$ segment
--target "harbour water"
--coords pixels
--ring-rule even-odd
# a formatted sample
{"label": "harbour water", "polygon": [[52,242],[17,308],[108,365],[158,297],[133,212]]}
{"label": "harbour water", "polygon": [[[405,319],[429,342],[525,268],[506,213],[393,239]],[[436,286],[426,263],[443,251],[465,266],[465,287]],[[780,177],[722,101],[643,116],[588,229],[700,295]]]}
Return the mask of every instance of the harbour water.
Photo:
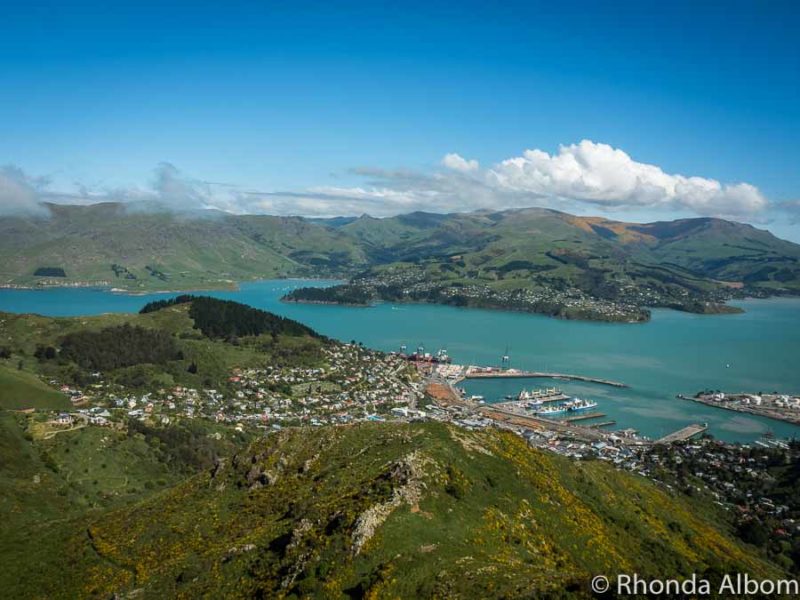
{"label": "harbour water", "polygon": [[[776,437],[800,437],[800,427],[675,399],[676,393],[691,394],[706,388],[740,391],[800,393],[800,299],[749,300],[738,303],[747,311],[741,314],[705,316],[665,310],[653,310],[653,319],[647,324],[615,324],[558,320],[529,314],[427,305],[380,305],[368,308],[283,303],[278,299],[290,289],[313,282],[290,280],[244,282],[239,290],[201,293],[234,300],[302,321],[326,335],[346,341],[355,340],[375,348],[391,351],[405,344],[412,350],[422,343],[430,352],[445,347],[456,364],[497,365],[508,347],[512,366],[522,369],[574,373],[621,381],[631,386],[625,390],[593,384],[542,379],[470,380],[463,383],[469,394],[482,395],[491,403],[522,389],[556,385],[569,394],[598,401],[605,420],[615,420],[618,428],[632,427],[651,437],[659,437],[693,422],[708,422],[709,432],[720,439],[748,442],[772,431]],[[90,289],[55,288],[44,290],[0,290],[0,311],[37,313],[54,317],[138,311],[145,303],[177,294],[125,295]],[[331,282],[317,281],[313,285],[325,285]]]}

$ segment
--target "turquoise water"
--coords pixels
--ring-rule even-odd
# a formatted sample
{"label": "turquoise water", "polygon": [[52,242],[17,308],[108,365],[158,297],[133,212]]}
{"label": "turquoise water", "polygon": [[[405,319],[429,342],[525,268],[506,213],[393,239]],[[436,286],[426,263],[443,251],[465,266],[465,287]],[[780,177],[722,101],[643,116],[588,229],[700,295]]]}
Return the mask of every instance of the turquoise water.
{"label": "turquoise water", "polygon": [[[446,348],[456,363],[496,364],[508,345],[513,367],[576,373],[623,381],[632,387],[623,390],[590,384],[556,382],[565,392],[599,401],[599,410],[620,427],[632,427],[651,437],[660,436],[692,422],[708,422],[711,434],[729,441],[752,441],[770,430],[778,437],[800,437],[800,428],[785,423],[743,415],[675,399],[677,393],[692,394],[707,387],[736,391],[776,391],[800,394],[800,299],[749,300],[739,304],[747,311],[739,315],[703,316],[656,309],[650,323],[635,325],[564,321],[526,314],[425,305],[381,305],[371,308],[286,304],[278,300],[287,290],[310,282],[285,280],[243,283],[239,291],[207,292],[216,297],[232,299],[299,320],[327,335],[346,341],[356,340],[376,349],[396,350],[404,343],[411,349],[423,342],[428,350]],[[0,311],[31,312],[54,316],[92,315],[107,312],[134,312],[149,301],[176,294],[124,295],[89,289],[53,289],[45,290],[0,290]],[[551,380],[466,381],[468,393],[484,395],[490,402],[525,388],[555,384]]]}

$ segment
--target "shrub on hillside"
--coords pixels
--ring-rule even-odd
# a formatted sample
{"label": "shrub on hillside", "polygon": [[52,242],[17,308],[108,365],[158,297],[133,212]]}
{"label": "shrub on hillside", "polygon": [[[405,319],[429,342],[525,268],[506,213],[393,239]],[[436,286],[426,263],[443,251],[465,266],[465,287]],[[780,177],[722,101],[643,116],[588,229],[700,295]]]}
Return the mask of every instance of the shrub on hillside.
{"label": "shrub on hillside", "polygon": [[64,359],[75,362],[83,368],[104,371],[146,363],[161,364],[183,358],[182,354],[174,338],[167,332],[125,324],[120,326],[107,327],[99,331],[81,331],[69,334],[61,341],[61,355]]}

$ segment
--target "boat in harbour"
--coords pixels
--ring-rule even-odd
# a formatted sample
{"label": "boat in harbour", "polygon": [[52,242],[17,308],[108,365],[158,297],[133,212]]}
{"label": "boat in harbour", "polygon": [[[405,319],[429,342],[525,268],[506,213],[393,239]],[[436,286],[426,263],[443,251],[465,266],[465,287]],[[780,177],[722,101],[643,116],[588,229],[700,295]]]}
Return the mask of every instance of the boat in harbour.
{"label": "boat in harbour", "polygon": [[529,391],[524,389],[519,394],[516,399],[520,401],[535,400],[540,400],[547,401],[547,399],[556,397],[557,396],[562,396],[562,391],[557,388],[547,388],[543,389],[533,389]]}
{"label": "boat in harbour", "polygon": [[597,407],[598,403],[593,401],[575,398],[573,400],[556,405],[544,407],[536,411],[537,416],[555,416],[574,412],[578,412],[592,409]]}

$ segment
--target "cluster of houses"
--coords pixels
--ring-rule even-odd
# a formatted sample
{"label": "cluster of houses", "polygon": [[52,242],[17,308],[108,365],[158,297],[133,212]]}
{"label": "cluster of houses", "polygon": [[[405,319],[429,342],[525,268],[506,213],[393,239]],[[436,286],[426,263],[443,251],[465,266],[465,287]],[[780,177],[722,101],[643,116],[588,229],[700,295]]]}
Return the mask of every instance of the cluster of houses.
{"label": "cluster of houses", "polygon": [[83,390],[64,385],[60,388],[72,399],[75,411],[58,415],[52,422],[61,425],[69,425],[79,420],[89,424],[105,425],[134,418],[166,425],[178,418],[203,418],[233,425],[240,430],[246,427],[273,428],[300,424],[322,425],[391,418],[414,419],[426,418],[425,412],[417,409],[417,403],[423,394],[423,387],[413,366],[399,356],[371,351],[354,343],[324,348],[324,367],[274,367],[235,369],[230,373],[224,391],[212,388],[195,389],[179,385],[143,393],[133,393],[117,386],[107,385],[100,379]]}
{"label": "cluster of houses", "polygon": [[642,464],[641,471],[643,475],[663,478],[664,472],[676,475],[676,482],[683,478],[683,486],[690,477],[692,485],[711,494],[719,506],[734,513],[739,519],[770,520],[778,525],[773,533],[774,537],[800,537],[800,509],[794,496],[785,496],[793,506],[780,503],[768,497],[771,489],[776,482],[770,468],[776,464],[793,464],[800,460],[800,452],[796,445],[778,440],[759,441],[752,445],[732,445],[710,439],[702,439],[698,441],[662,448],[654,448],[641,456]]}
{"label": "cluster of houses", "polygon": [[[640,320],[646,313],[635,304],[628,301],[616,301],[593,297],[578,288],[565,286],[556,288],[542,281],[534,288],[495,289],[485,284],[477,282],[471,285],[448,286],[446,281],[436,278],[431,278],[424,268],[415,269],[404,268],[384,270],[379,276],[361,278],[353,281],[353,285],[375,290],[380,297],[381,287],[403,288],[403,294],[410,300],[421,297],[429,298],[433,292],[439,294],[445,298],[456,296],[473,300],[477,304],[488,306],[513,306],[517,309],[529,309],[535,312],[539,305],[557,305],[577,310],[596,319],[617,321]],[[650,300],[649,296],[643,296],[640,300]]]}

